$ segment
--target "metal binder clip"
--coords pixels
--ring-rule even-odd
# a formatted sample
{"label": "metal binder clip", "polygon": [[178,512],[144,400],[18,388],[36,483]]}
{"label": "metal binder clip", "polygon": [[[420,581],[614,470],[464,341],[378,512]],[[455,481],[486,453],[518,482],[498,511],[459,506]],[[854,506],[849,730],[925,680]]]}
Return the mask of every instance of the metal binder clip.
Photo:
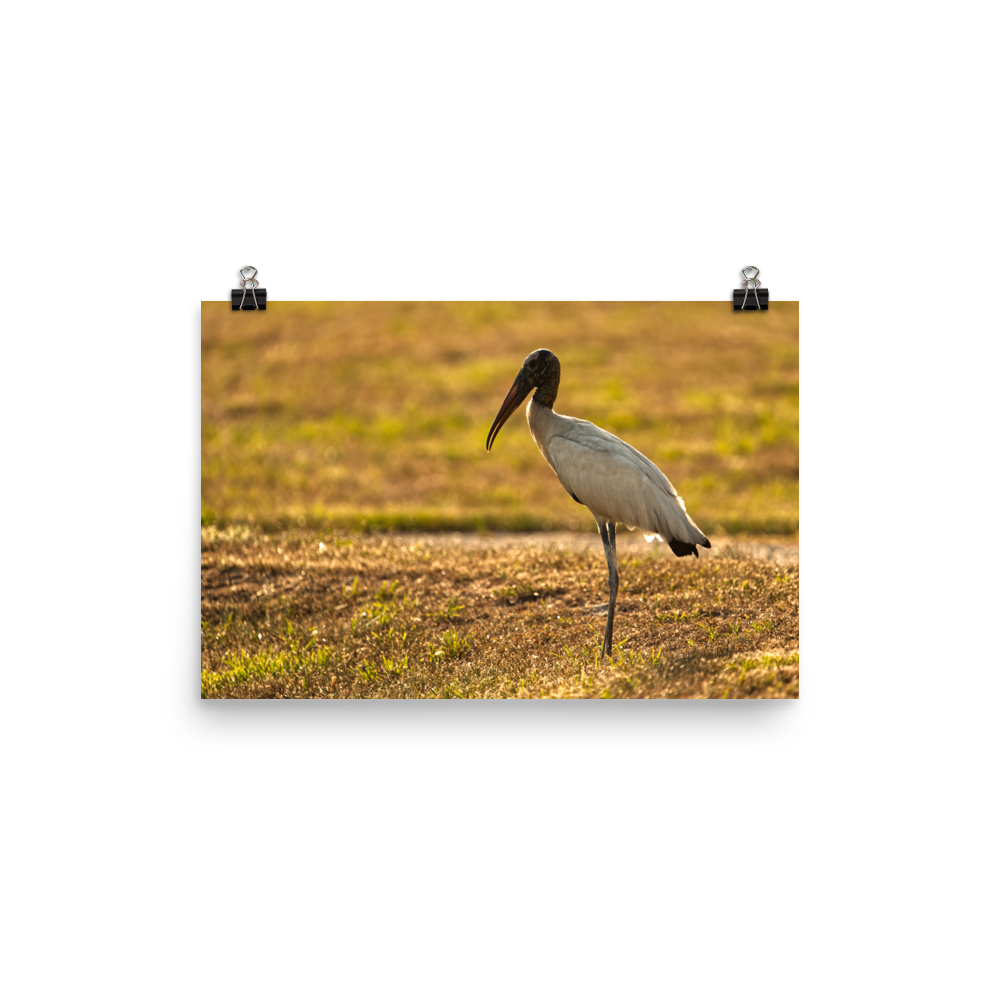
{"label": "metal binder clip", "polygon": [[248,287],[251,292],[254,310],[266,310],[266,289],[262,288],[258,290],[259,282],[256,277],[257,268],[253,266],[245,266],[239,270],[242,296],[239,289],[233,289],[231,293],[233,311],[243,310],[251,308],[246,304],[246,294]]}
{"label": "metal binder clip", "polygon": [[[742,296],[739,289],[733,289],[733,301],[734,309],[753,311],[759,310],[764,311],[768,310],[769,297],[767,288],[760,289],[761,282],[758,277],[760,272],[756,266],[751,265],[742,269],[743,279],[742,283],[743,287]],[[752,282],[755,297],[752,301],[748,299],[750,288]]]}

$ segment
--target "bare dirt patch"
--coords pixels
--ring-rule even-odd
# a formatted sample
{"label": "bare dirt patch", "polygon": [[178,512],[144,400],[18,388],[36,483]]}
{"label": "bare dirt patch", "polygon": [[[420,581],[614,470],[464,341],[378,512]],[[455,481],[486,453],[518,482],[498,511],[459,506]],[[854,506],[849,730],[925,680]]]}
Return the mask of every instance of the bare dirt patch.
{"label": "bare dirt patch", "polygon": [[[414,543],[480,550],[494,549],[498,550],[538,548],[560,550],[591,551],[603,554],[603,547],[597,530],[589,531],[446,533],[428,532],[394,533],[387,536],[403,547]],[[786,536],[765,537],[749,536],[716,536],[712,541],[712,549],[699,549],[699,558],[736,557],[787,565],[798,565],[799,543]],[[659,541],[647,542],[641,532],[621,528],[617,534],[617,548],[619,555],[666,557],[670,555]]]}

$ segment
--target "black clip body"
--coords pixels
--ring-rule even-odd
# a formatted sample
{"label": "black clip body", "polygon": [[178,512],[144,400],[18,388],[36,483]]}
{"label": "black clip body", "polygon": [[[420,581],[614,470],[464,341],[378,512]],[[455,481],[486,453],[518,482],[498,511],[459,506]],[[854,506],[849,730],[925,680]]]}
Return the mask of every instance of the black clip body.
{"label": "black clip body", "polygon": [[[743,279],[743,289],[733,289],[733,300],[734,310],[757,311],[767,311],[769,298],[768,289],[759,287],[761,283],[759,279],[759,268],[751,265],[742,269]],[[752,271],[752,275],[747,274]]]}
{"label": "black clip body", "polygon": [[[267,293],[265,288],[259,288],[259,282],[256,278],[257,268],[250,266],[245,266],[238,271],[241,276],[240,282],[242,289],[232,289],[231,294],[233,311],[246,310],[266,310],[266,301]],[[253,273],[247,275],[248,271]]]}

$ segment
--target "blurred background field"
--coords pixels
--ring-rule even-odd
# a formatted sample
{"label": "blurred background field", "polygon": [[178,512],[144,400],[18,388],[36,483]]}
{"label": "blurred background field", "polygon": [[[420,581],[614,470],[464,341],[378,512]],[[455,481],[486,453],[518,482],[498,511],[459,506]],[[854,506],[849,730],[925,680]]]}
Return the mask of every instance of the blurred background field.
{"label": "blurred background field", "polygon": [[556,409],[606,427],[654,460],[682,494],[695,521],[708,533],[795,534],[798,530],[798,303],[776,302],[764,313],[739,313],[725,302],[535,303],[269,302],[266,312],[232,312],[229,303],[204,302],[202,306],[202,524],[362,529],[597,530],[587,512],[566,494],[529,436],[523,409],[505,425],[491,453],[485,452],[486,433],[524,357],[538,346],[554,350],[563,365]]}

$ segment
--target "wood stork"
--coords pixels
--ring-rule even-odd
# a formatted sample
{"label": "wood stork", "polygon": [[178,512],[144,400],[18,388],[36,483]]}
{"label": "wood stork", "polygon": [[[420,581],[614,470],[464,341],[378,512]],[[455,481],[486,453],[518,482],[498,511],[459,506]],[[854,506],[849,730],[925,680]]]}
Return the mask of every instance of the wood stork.
{"label": "wood stork", "polygon": [[636,449],[591,422],[553,412],[562,370],[557,355],[546,349],[537,349],[526,358],[498,412],[486,439],[489,452],[500,429],[533,388],[537,391],[527,405],[527,424],[537,447],[573,500],[588,507],[599,527],[609,570],[609,603],[602,657],[611,650],[616,598],[619,584],[616,554],[616,522],[622,522],[631,530],[640,526],[648,542],[656,538],[667,542],[676,556],[698,555],[696,546],[711,547],[710,541],[687,514],[684,503],[664,474]]}

